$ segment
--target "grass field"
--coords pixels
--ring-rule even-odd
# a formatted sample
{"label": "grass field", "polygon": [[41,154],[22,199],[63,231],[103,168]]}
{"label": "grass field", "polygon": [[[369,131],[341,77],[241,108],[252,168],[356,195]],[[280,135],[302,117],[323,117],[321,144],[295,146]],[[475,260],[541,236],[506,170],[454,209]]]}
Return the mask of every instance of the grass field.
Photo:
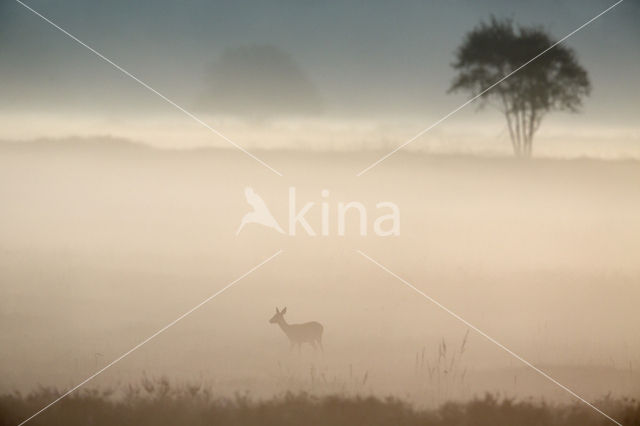
{"label": "grass field", "polygon": [[[109,391],[86,390],[65,399],[45,413],[31,421],[31,425],[97,426],[108,425],[189,425],[286,426],[290,425],[329,426],[377,425],[434,426],[491,426],[500,425],[543,426],[591,426],[614,424],[583,404],[550,405],[540,401],[520,401],[499,398],[490,394],[464,403],[446,403],[433,410],[419,410],[396,398],[350,397],[336,395],[314,397],[304,393],[296,394],[290,393],[264,400],[254,400],[245,395],[238,395],[234,398],[218,398],[209,390],[197,385],[172,386],[167,380],[150,381],[145,379],[140,385],[130,385],[116,396]],[[57,390],[42,388],[27,395],[13,394],[0,396],[0,426],[16,425],[60,394]],[[604,399],[595,404],[625,426],[640,425],[640,401]]]}
{"label": "grass field", "polygon": [[[542,159],[526,162],[510,159],[400,153],[371,174],[358,178],[354,174],[376,158],[376,153],[316,153],[265,151],[265,159],[286,171],[284,179],[255,166],[240,153],[227,150],[167,151],[109,140],[0,144],[0,365],[3,424],[14,425],[54,399],[57,391],[78,383],[279,249],[285,250],[281,256],[90,382],[90,389],[55,406],[34,424],[265,424],[370,424],[604,424],[587,406],[575,405],[570,395],[456,320],[357,254],[355,249],[364,251],[585,398],[598,403],[625,425],[637,422],[637,403],[623,399],[640,395],[637,373],[640,364],[637,315],[640,226],[640,169],[635,161],[565,160]],[[248,207],[243,192],[250,185],[263,197],[278,220],[286,224],[288,187],[296,186],[300,202],[316,202],[307,220],[318,231],[323,188],[334,215],[337,202],[359,200],[374,214],[377,201],[392,200],[401,208],[401,235],[393,238],[360,237],[355,215],[346,236],[290,237],[256,225],[234,235]],[[319,321],[325,328],[323,355],[304,347],[301,355],[290,353],[285,334],[268,321],[277,306],[288,306],[289,322]],[[172,385],[136,384],[143,370],[151,377],[169,377]],[[174,383],[202,383],[213,383],[212,390]],[[496,397],[474,399],[488,392]]]}

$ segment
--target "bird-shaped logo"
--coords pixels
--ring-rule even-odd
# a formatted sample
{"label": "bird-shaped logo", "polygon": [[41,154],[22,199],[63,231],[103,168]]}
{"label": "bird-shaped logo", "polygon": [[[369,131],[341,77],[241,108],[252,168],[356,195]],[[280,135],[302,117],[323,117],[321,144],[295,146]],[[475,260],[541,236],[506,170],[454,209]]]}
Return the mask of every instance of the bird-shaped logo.
{"label": "bird-shaped logo", "polygon": [[246,224],[256,223],[274,229],[283,235],[284,232],[271,213],[262,198],[250,187],[245,187],[245,196],[248,203],[254,210],[245,214],[241,221],[241,223],[236,233],[238,235]]}

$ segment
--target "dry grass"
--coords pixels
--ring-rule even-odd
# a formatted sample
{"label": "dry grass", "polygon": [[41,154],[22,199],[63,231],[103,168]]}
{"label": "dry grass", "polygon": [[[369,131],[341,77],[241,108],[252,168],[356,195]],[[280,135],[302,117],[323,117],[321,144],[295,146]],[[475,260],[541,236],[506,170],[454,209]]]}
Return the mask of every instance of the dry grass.
{"label": "dry grass", "polygon": [[[234,398],[217,398],[208,387],[201,384],[172,385],[167,379],[142,379],[140,384],[116,391],[85,390],[66,398],[32,421],[31,425],[62,425],[66,426],[85,425],[155,425],[159,426],[182,424],[194,426],[211,425],[271,426],[303,425],[318,426],[364,425],[373,426],[381,425],[464,426],[468,425],[489,426],[508,424],[558,426],[591,426],[612,424],[583,404],[563,405],[550,405],[540,402],[499,399],[489,394],[464,403],[448,402],[433,410],[420,410],[399,399],[335,395],[318,397],[303,393],[295,394],[289,393],[267,400],[254,400],[246,395],[238,395]],[[16,393],[0,396],[0,425],[15,425],[58,396],[61,392],[48,388],[42,388],[27,395]],[[613,400],[607,398],[596,404],[626,426],[640,425],[640,403],[635,400]]]}
{"label": "dry grass", "polygon": [[430,357],[425,346],[415,354],[415,377],[418,382],[418,389],[422,395],[420,399],[429,403],[438,405],[451,399],[455,396],[459,397],[465,395],[465,380],[467,372],[463,357],[467,347],[469,330],[467,330],[458,345],[448,344],[443,337],[436,349],[436,353]]}

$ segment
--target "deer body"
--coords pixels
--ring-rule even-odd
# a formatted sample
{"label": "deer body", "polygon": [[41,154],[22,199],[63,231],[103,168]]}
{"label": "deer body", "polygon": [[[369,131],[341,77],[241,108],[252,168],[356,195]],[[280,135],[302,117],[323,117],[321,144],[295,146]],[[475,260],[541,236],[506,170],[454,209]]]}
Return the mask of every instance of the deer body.
{"label": "deer body", "polygon": [[288,324],[283,315],[286,313],[286,306],[281,312],[276,306],[276,314],[271,318],[270,323],[276,323],[288,338],[289,339],[291,350],[297,345],[299,351],[302,344],[304,343],[308,343],[315,349],[319,348],[323,351],[322,340],[323,327],[320,323],[313,321],[300,324]]}

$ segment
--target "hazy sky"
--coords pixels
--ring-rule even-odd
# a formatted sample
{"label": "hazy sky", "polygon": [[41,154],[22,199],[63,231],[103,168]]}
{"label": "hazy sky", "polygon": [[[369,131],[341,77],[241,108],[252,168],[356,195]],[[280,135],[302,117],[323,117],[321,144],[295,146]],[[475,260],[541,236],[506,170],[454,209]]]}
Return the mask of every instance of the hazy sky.
{"label": "hazy sky", "polygon": [[[445,94],[453,75],[450,65],[454,51],[467,31],[492,15],[513,18],[518,24],[540,24],[559,39],[612,4],[613,0],[517,2],[495,1],[314,2],[304,1],[255,2],[194,0],[179,2],[164,0],[143,3],[118,0],[106,2],[32,0],[27,3],[189,110],[201,110],[203,94],[211,93],[210,74],[224,52],[253,45],[267,46],[288,57],[297,74],[295,79],[288,72],[267,72],[269,58],[248,59],[236,79],[264,83],[266,94],[282,102],[300,87],[293,80],[300,78],[321,104],[321,108],[301,108],[305,116],[322,120],[369,120],[379,123],[411,122],[418,131],[463,102],[465,96]],[[12,0],[0,3],[0,83],[3,95],[0,104],[4,113],[61,115],[72,113],[75,119],[88,115],[130,121],[133,114],[147,118],[157,115],[187,122],[178,112]],[[636,118],[640,101],[636,78],[639,68],[640,2],[628,0],[567,41],[589,73],[595,88],[580,119],[561,115],[559,121],[567,119],[570,126],[587,125],[623,133],[625,138],[637,138]],[[502,130],[501,117],[494,113],[473,114],[473,107],[457,117],[461,126],[471,121],[496,120]],[[211,112],[237,114],[228,98],[208,99]],[[15,139],[21,127],[0,136]],[[254,103],[257,108],[268,111],[270,102]],[[65,120],[65,131],[82,135],[82,127],[73,132]],[[21,126],[33,131],[33,122]],[[39,136],[48,136],[45,128]]]}

